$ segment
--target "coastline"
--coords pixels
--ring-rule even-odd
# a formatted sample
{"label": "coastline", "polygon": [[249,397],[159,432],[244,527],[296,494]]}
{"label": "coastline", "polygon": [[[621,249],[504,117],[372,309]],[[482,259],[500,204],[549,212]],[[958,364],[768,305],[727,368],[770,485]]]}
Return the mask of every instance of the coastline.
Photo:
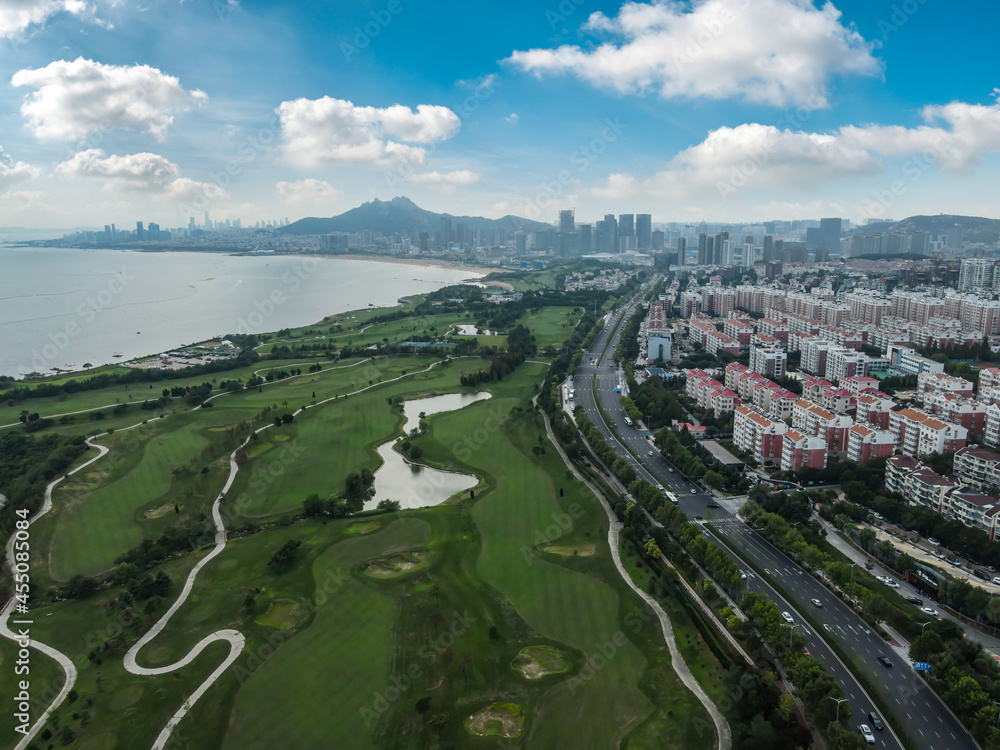
{"label": "coastline", "polygon": [[469,281],[509,291],[514,291],[514,287],[506,282],[483,280],[490,275],[502,271],[502,269],[480,267],[449,260],[430,258],[402,258],[383,256],[374,256],[359,254],[306,254],[310,257],[323,258],[340,258],[352,260],[379,262],[401,265],[407,265],[425,267],[434,267],[464,270],[483,275],[484,279],[470,279]]}

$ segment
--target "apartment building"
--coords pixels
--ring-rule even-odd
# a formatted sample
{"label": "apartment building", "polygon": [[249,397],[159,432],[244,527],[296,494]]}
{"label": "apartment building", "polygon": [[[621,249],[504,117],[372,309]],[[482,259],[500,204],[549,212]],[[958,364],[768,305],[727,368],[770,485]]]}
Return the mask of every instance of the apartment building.
{"label": "apartment building", "polygon": [[879,391],[880,381],[876,378],[869,376],[848,376],[840,379],[838,385],[842,388],[847,390],[857,397],[868,391]]}
{"label": "apartment building", "polygon": [[826,442],[822,439],[815,436],[806,435],[794,429],[790,429],[785,432],[782,439],[782,449],[780,467],[783,471],[799,472],[805,469],[822,469],[826,467],[827,459]]}
{"label": "apartment building", "polygon": [[768,347],[758,346],[752,346],[750,350],[750,370],[764,375],[770,378],[781,379],[786,375],[787,353],[777,346]]}
{"label": "apartment building", "polygon": [[965,445],[969,430],[961,426],[941,421],[919,410],[907,408],[889,413],[889,431],[893,433],[902,452],[915,457],[919,457],[936,453],[953,453]]}
{"label": "apartment building", "polygon": [[790,332],[787,323],[783,320],[777,320],[766,318],[757,321],[757,331],[759,334],[769,336],[780,342],[787,345]]}
{"label": "apartment building", "polygon": [[919,394],[924,395],[931,391],[946,392],[968,398],[972,396],[974,388],[973,383],[960,377],[950,376],[942,372],[921,372],[918,376],[918,384],[917,389]]}
{"label": "apartment building", "polygon": [[792,420],[792,427],[801,433],[821,437],[826,443],[828,454],[840,458],[846,454],[847,446],[847,435],[849,428],[855,424],[849,416],[835,414],[819,405],[805,399],[799,399],[793,407]]}
{"label": "apartment building", "polygon": [[734,418],[734,443],[741,449],[753,456],[755,460],[764,465],[779,465],[782,457],[782,445],[783,435],[789,428],[782,422],[772,420],[749,406],[741,405],[736,407]]}
{"label": "apartment building", "polygon": [[860,423],[866,423],[884,431],[889,428],[889,416],[896,403],[882,393],[864,393],[856,397],[856,409],[855,418]]}
{"label": "apartment building", "polygon": [[988,411],[985,404],[947,392],[941,391],[931,391],[924,399],[923,405],[924,410],[949,422],[960,425],[972,434],[981,436],[985,434]]}
{"label": "apartment building", "polygon": [[862,377],[867,376],[869,358],[863,353],[840,346],[836,346],[827,351],[826,371],[824,377],[836,383],[847,377]]}
{"label": "apartment building", "polygon": [[967,446],[955,451],[953,473],[965,484],[982,491],[1000,491],[1000,453],[993,452],[974,446]]}
{"label": "apartment building", "polygon": [[854,463],[861,463],[872,460],[891,457],[896,446],[895,436],[890,432],[861,424],[855,424],[847,430],[847,460]]}

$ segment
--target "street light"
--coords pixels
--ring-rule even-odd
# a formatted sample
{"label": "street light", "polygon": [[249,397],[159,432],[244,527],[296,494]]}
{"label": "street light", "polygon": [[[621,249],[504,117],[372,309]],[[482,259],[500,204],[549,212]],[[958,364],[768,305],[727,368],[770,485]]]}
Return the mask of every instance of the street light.
{"label": "street light", "polygon": [[920,624],[920,625],[922,629],[921,631],[921,635],[925,634],[924,633],[924,629],[927,625],[931,624],[932,621],[929,621],[925,622]]}
{"label": "street light", "polygon": [[851,576],[850,580],[853,584],[853,574],[854,568],[859,564],[857,563],[850,565],[851,569]]}
{"label": "street light", "polygon": [[789,648],[791,648],[792,642],[792,638],[794,631],[794,629],[801,626],[801,624],[791,624],[786,626],[790,627],[789,644]]}
{"label": "street light", "polygon": [[839,716],[840,704],[847,701],[849,699],[837,699],[831,696],[827,696],[832,700],[837,701],[837,708],[836,721],[839,721]]}

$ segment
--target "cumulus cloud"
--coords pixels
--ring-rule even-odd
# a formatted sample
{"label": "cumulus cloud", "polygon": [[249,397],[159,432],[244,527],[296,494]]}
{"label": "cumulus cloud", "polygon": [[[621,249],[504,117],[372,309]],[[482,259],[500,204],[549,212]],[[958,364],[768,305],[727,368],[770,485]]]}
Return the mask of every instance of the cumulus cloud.
{"label": "cumulus cloud", "polygon": [[15,162],[0,146],[0,192],[5,191],[16,185],[32,179],[40,174],[38,169],[24,162]]}
{"label": "cumulus cloud", "polygon": [[103,190],[137,190],[177,200],[191,201],[198,197],[205,199],[215,199],[227,197],[228,193],[216,184],[198,182],[180,175],[178,166],[162,156],[146,152],[134,154],[106,156],[102,149],[89,149],[78,153],[56,167],[57,173],[65,177],[99,179],[103,181]]}
{"label": "cumulus cloud", "polygon": [[506,60],[520,69],[541,77],[548,74],[573,74],[593,85],[623,94],[657,93],[664,98],[737,98],[779,106],[806,101],[817,96],[825,107],[827,81],[834,75],[879,75],[883,66],[872,54],[875,45],[841,23],[841,13],[829,2],[818,10],[810,0],[696,0],[689,5],[671,0],[655,0],[651,3],[626,2],[613,19],[598,11],[591,15],[583,30],[613,38],[591,47],[564,45],[557,48],[516,51]]}
{"label": "cumulus cloud", "polygon": [[507,123],[516,124],[519,120],[519,116],[515,113],[511,113],[506,119]]}
{"label": "cumulus cloud", "polygon": [[163,140],[175,115],[207,102],[207,96],[200,90],[186,91],[176,78],[147,65],[122,66],[107,65],[80,57],[73,61],[54,61],[44,68],[19,70],[12,78],[12,86],[34,89],[22,102],[21,112],[35,136],[42,139],[74,140],[93,130],[115,128],[136,128],[150,133],[158,140]]}
{"label": "cumulus cloud", "polygon": [[317,100],[301,99],[283,102],[277,109],[280,119],[286,160],[301,166],[335,162],[381,163],[404,161],[419,165],[426,162],[426,149],[408,144],[424,144],[450,139],[459,131],[461,124],[459,117],[447,107],[421,104],[414,110],[402,105],[379,108],[355,105],[349,101],[325,97]]}
{"label": "cumulus cloud", "polygon": [[0,0],[0,38],[16,36],[27,30],[30,26],[42,24],[50,17],[61,12],[66,12],[79,16],[93,16],[93,6],[81,0]]}
{"label": "cumulus cloud", "polygon": [[289,205],[321,205],[326,204],[342,196],[342,192],[326,181],[312,178],[291,182],[283,181],[276,183],[276,189],[283,202]]}
{"label": "cumulus cloud", "polygon": [[435,171],[419,173],[414,173],[408,176],[407,180],[413,182],[437,184],[450,185],[466,185],[475,184],[481,181],[481,174],[468,170],[459,170],[445,173]]}
{"label": "cumulus cloud", "polygon": [[713,129],[703,141],[679,152],[659,172],[644,178],[626,173],[610,174],[602,184],[590,187],[590,194],[603,199],[636,199],[649,195],[680,202],[690,196],[701,198],[726,198],[743,188],[769,190],[813,188],[847,178],[859,178],[883,172],[885,159],[904,159],[903,174],[934,168],[949,173],[970,171],[985,154],[1000,153],[1000,100],[986,105],[959,102],[925,107],[920,113],[927,124],[910,127],[884,124],[850,125],[823,134],[756,123]]}

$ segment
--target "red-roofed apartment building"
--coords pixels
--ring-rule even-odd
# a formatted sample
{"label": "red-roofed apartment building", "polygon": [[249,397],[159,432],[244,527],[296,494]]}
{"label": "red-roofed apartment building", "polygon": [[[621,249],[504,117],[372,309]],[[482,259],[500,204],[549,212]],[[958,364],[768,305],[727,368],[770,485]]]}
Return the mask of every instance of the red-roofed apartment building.
{"label": "red-roofed apartment building", "polygon": [[775,465],[780,463],[782,454],[782,438],[788,427],[783,422],[773,421],[749,406],[741,405],[736,408],[734,418],[734,443],[742,450],[752,455],[757,462],[767,465]]}
{"label": "red-roofed apartment building", "polygon": [[784,471],[799,472],[806,468],[817,469],[822,469],[826,467],[827,454],[825,441],[820,437],[806,435],[794,429],[790,429],[785,432],[782,439],[781,469]]}

